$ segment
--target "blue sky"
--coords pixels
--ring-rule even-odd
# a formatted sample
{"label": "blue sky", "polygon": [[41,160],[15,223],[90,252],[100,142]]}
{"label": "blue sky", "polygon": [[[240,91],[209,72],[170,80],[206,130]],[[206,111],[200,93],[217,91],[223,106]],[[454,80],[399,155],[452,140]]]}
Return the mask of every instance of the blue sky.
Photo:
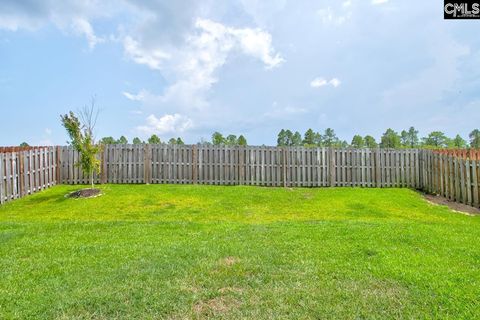
{"label": "blue sky", "polygon": [[94,94],[100,110],[97,136],[138,136],[144,139],[156,132],[163,140],[181,135],[188,144],[209,138],[214,131],[245,135],[250,144],[274,144],[279,130],[284,127],[303,132],[310,127],[319,132],[330,126],[335,129],[340,138],[348,140],[357,133],[379,136],[389,127],[399,131],[413,125],[424,135],[438,129],[452,136],[459,133],[466,138],[471,129],[480,127],[480,21],[443,20],[443,3],[435,0],[415,1],[408,0],[278,1],[245,0],[227,1],[108,0],[74,1],[1,0],[0,8],[0,145],[17,145],[23,141],[33,144],[64,144],[67,138],[59,122],[59,114],[77,110],[88,103]]}

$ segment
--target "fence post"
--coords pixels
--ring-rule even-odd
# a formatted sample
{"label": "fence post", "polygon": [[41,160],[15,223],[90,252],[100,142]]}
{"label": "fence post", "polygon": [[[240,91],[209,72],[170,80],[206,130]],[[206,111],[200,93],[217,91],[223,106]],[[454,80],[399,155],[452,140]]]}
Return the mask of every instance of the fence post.
{"label": "fence post", "polygon": [[56,182],[55,184],[57,185],[62,183],[61,170],[61,148],[60,146],[56,146],[56,169],[55,167],[56,173]]}
{"label": "fence post", "polygon": [[287,160],[286,153],[286,147],[283,147],[282,150],[282,156],[283,160],[282,163],[283,181],[283,185],[285,189],[287,186],[287,180],[286,176],[287,168],[286,158]]}
{"label": "fence post", "polygon": [[479,187],[478,175],[477,171],[478,161],[476,160],[472,160],[472,172],[473,192],[473,204],[478,207],[480,205],[479,200],[479,190],[478,185]]}
{"label": "fence post", "polygon": [[197,149],[196,145],[192,145],[192,180],[193,184],[197,184],[198,175],[197,166],[198,164]]}
{"label": "fence post", "polygon": [[335,164],[336,161],[335,156],[335,150],[333,147],[329,147],[329,185],[330,187],[334,187],[336,183],[336,177]]}
{"label": "fence post", "polygon": [[18,191],[19,198],[23,197],[24,195],[24,181],[23,177],[24,173],[24,164],[23,153],[24,152],[20,151],[18,153],[17,151],[18,166],[19,170],[18,171],[18,175],[17,179],[18,185],[19,190]]}
{"label": "fence post", "polygon": [[374,152],[375,152],[375,175],[376,187],[378,188],[382,186],[381,183],[381,160],[380,149],[378,148],[376,148]]}
{"label": "fence post", "polygon": [[151,168],[152,164],[151,153],[151,148],[150,144],[145,144],[144,147],[144,153],[143,151],[144,157],[144,183],[146,184],[150,184],[151,182]]}
{"label": "fence post", "polygon": [[246,174],[245,162],[246,148],[245,146],[241,146],[239,150],[239,167],[240,185],[244,185],[245,183],[245,172]]}
{"label": "fence post", "polygon": [[100,180],[101,178],[101,184],[106,184],[107,182],[107,156],[108,150],[107,150],[109,145],[105,145],[103,148],[101,158],[101,175]]}

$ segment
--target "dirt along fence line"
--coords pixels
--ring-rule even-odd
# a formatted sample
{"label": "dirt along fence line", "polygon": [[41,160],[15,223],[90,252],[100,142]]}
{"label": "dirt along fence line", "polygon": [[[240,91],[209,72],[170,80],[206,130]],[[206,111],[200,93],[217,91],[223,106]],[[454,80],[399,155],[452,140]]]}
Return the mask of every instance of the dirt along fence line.
{"label": "dirt along fence line", "polygon": [[[101,173],[94,176],[95,183],[155,184],[159,183],[182,184],[241,185],[291,187],[407,187],[441,195],[453,201],[479,207],[480,160],[478,151],[455,151],[412,149],[374,149],[286,147],[242,147],[199,145],[146,145],[106,145],[99,157],[102,161]],[[76,164],[80,155],[70,146],[34,148],[7,153],[0,153],[0,198],[2,202],[18,198],[56,184],[88,184],[89,180]]]}

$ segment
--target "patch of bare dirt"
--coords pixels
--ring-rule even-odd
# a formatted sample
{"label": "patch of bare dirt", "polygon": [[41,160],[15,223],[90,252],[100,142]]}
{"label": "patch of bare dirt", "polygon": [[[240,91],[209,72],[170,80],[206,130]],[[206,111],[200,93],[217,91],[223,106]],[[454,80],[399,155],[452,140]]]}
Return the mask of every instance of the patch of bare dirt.
{"label": "patch of bare dirt", "polygon": [[197,302],[193,307],[193,311],[198,315],[202,316],[217,315],[222,315],[227,313],[236,308],[240,305],[239,301],[230,297],[225,297],[221,296],[217,297],[204,301],[202,300]]}
{"label": "patch of bare dirt", "polygon": [[240,260],[239,258],[231,256],[224,258],[219,261],[220,264],[223,265],[227,266],[231,266],[239,262]]}
{"label": "patch of bare dirt", "polygon": [[461,213],[469,215],[480,215],[480,209],[467,205],[461,203],[455,202],[443,197],[435,195],[423,194],[423,196],[426,200],[427,201],[433,204],[440,205],[448,206],[451,210]]}
{"label": "patch of bare dirt", "polygon": [[101,193],[101,189],[89,188],[87,189],[83,189],[75,191],[67,195],[68,198],[73,198],[77,199],[82,198],[91,198],[99,196]]}

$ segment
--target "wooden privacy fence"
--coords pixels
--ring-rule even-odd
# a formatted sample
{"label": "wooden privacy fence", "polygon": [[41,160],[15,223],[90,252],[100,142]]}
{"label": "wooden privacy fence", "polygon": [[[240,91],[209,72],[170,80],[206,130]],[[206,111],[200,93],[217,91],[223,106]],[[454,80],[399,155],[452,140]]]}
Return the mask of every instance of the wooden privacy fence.
{"label": "wooden privacy fence", "polygon": [[425,152],[425,176],[424,191],[441,195],[451,200],[473,206],[480,207],[480,195],[479,191],[480,183],[480,160],[471,160],[472,156],[463,157],[463,152],[461,157],[456,157],[451,155],[434,152]]}
{"label": "wooden privacy fence", "polygon": [[57,172],[57,147],[44,147],[42,148],[31,148],[25,151],[21,151],[5,153],[0,152],[0,203],[3,204],[4,202],[19,198],[36,192],[52,186],[58,181]]}
{"label": "wooden privacy fence", "polygon": [[[107,145],[100,156],[102,163],[102,173],[94,177],[96,183],[162,183],[185,184],[242,185],[300,187],[352,186],[369,187],[404,187],[421,188],[420,151],[415,149],[396,150],[386,149],[345,149],[294,147],[285,148],[279,147],[251,147],[154,145]],[[59,147],[60,183],[73,184],[86,184],[89,180],[75,164],[78,159],[78,153],[71,147]]]}
{"label": "wooden privacy fence", "polygon": [[27,146],[23,147],[15,146],[11,146],[9,147],[0,147],[0,153],[8,153],[24,151],[35,150],[49,148],[48,146]]}
{"label": "wooden privacy fence", "polygon": [[[149,183],[239,185],[294,187],[408,187],[442,195],[451,200],[480,207],[480,162],[476,152],[451,153],[428,150],[406,149],[402,150],[386,149],[351,149],[288,147],[238,147],[191,145],[107,145],[98,157],[102,160],[102,172],[94,177],[95,183]],[[0,152],[0,203],[15,199],[58,184],[89,184],[89,179],[76,164],[80,156],[71,146],[59,147],[34,148],[24,151],[5,153]]]}
{"label": "wooden privacy fence", "polygon": [[474,160],[480,160],[480,149],[442,149],[438,150],[433,150],[433,153],[447,155],[459,158]]}

